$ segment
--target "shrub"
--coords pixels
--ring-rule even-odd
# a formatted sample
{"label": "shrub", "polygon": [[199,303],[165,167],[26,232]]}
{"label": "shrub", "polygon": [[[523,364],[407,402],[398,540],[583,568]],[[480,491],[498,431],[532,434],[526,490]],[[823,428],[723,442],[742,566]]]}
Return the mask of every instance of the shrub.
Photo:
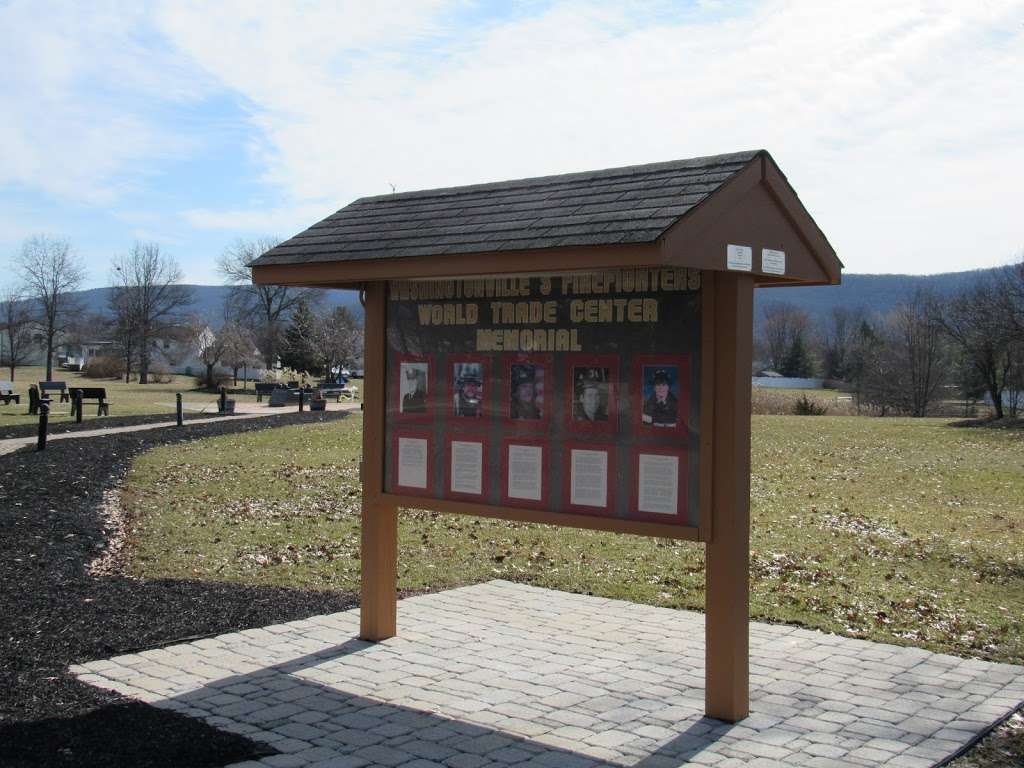
{"label": "shrub", "polygon": [[229,385],[232,381],[232,376],[229,372],[214,371],[212,375],[212,381],[207,381],[205,374],[196,377],[196,383],[198,388],[219,389],[220,387]]}
{"label": "shrub", "polygon": [[96,379],[112,379],[122,377],[125,373],[124,361],[117,357],[109,356],[97,356],[90,359],[83,370],[83,376]]}
{"label": "shrub", "polygon": [[166,384],[172,382],[172,376],[171,372],[167,366],[161,363],[152,363],[149,368],[148,375],[150,383]]}
{"label": "shrub", "polygon": [[810,399],[805,393],[795,402],[792,412],[795,415],[803,415],[818,416],[826,414],[828,410],[827,406]]}

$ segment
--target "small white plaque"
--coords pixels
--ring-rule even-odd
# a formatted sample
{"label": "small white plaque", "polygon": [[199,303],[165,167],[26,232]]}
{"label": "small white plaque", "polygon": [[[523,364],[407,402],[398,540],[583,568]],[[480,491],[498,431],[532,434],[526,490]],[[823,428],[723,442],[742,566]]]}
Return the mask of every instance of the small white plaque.
{"label": "small white plaque", "polygon": [[524,445],[508,445],[508,461],[507,494],[509,498],[536,501],[542,501],[543,479],[543,467],[542,462],[543,450],[540,446]]}
{"label": "small white plaque", "polygon": [[451,447],[450,487],[453,492],[477,495],[482,494],[482,468],[483,444],[478,442],[452,440]]}
{"label": "small white plaque", "polygon": [[606,451],[593,450],[571,449],[571,480],[570,503],[574,505],[601,507],[607,507],[607,487],[608,455]]}
{"label": "small white plaque", "polygon": [[785,275],[785,252],[780,250],[766,249],[762,249],[761,254],[761,271],[766,274]]}
{"label": "small white plaque", "polygon": [[398,460],[397,485],[410,488],[427,489],[428,444],[426,439],[401,437],[398,441]]}
{"label": "small white plaque", "polygon": [[731,270],[748,271],[752,271],[752,247],[739,245],[729,244],[727,247],[727,269]]}
{"label": "small white plaque", "polygon": [[679,458],[675,456],[641,453],[639,457],[638,488],[638,510],[643,512],[673,515],[678,514],[679,470]]}

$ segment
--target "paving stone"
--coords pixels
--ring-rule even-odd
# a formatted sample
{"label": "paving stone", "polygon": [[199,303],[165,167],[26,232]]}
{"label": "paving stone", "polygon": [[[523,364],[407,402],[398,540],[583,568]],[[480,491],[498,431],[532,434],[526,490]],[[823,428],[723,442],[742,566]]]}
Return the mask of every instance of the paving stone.
{"label": "paving stone", "polygon": [[923,768],[944,760],[1012,709],[1024,695],[1024,669],[945,656],[918,649],[870,643],[788,626],[751,624],[751,716],[732,726],[703,717],[703,617],[699,614],[564,593],[499,581],[406,599],[400,604],[400,636],[377,644],[348,641],[358,630],[358,611],[343,612],[75,666],[70,670],[85,681],[205,720],[212,725],[271,744],[282,753],[251,764],[268,768],[391,765],[407,768],[573,768],[640,765],[644,768],[807,766],[883,766],[887,768]]}

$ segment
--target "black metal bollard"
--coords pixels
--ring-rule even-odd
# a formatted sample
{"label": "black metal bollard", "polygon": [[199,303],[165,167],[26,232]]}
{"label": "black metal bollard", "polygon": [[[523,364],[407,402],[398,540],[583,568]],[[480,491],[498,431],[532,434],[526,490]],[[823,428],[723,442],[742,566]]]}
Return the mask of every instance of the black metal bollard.
{"label": "black metal bollard", "polygon": [[177,426],[183,426],[183,410],[182,395],[180,392],[176,394],[176,416]]}
{"label": "black metal bollard", "polygon": [[298,411],[302,413],[304,406],[304,390],[300,389],[299,392],[298,407]]}
{"label": "black metal bollard", "polygon": [[83,393],[79,388],[72,391],[72,410],[75,416],[76,423],[81,423],[83,418]]}
{"label": "black metal bollard", "polygon": [[46,445],[50,397],[40,398],[39,405],[39,426],[37,444],[37,451],[41,451],[45,449]]}

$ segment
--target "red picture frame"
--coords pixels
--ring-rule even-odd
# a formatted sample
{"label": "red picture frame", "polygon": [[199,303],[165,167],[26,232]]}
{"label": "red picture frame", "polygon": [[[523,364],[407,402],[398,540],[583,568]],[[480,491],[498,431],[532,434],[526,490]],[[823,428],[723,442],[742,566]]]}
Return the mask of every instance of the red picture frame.
{"label": "red picture frame", "polygon": [[[633,398],[634,425],[635,433],[639,435],[682,435],[687,433],[690,401],[690,360],[688,355],[637,355],[633,361],[633,390],[635,394]],[[674,426],[657,426],[644,422],[644,411],[648,397],[644,392],[646,384],[644,373],[647,368],[674,368],[676,372],[676,420]]]}
{"label": "red picture frame", "polygon": [[[562,444],[563,451],[562,476],[563,506],[564,510],[583,514],[601,516],[614,516],[614,500],[613,496],[614,486],[613,478],[616,471],[614,446],[608,444],[567,441]],[[592,505],[576,504],[572,503],[572,459],[574,450],[600,451],[606,453],[606,476],[605,505],[601,507]]]}
{"label": "red picture frame", "polygon": [[[564,411],[564,421],[566,429],[571,432],[584,433],[616,433],[618,428],[618,397],[619,375],[619,358],[614,355],[571,354],[566,356],[566,377],[567,381]],[[580,368],[597,368],[608,369],[607,387],[606,420],[599,421],[577,420],[576,385],[575,371]]]}
{"label": "red picture frame", "polygon": [[[392,468],[392,492],[408,495],[433,496],[433,439],[431,434],[428,430],[402,429],[393,431],[392,436],[391,464]],[[404,485],[400,484],[399,461],[401,439],[421,439],[426,441],[426,468],[425,487]]]}
{"label": "red picture frame", "polygon": [[[493,402],[493,398],[488,392],[488,388],[493,388],[489,373],[490,363],[486,356],[477,354],[453,354],[447,356],[446,361],[448,379],[447,404],[444,409],[444,413],[455,420],[457,424],[468,426],[482,421],[490,417],[491,411],[489,404]],[[454,366],[461,363],[475,363],[481,365],[481,372],[483,392],[478,416],[470,416],[458,415],[455,411],[456,381],[454,373]]]}
{"label": "red picture frame", "polygon": [[[523,437],[507,437],[502,440],[501,473],[501,499],[504,506],[546,509],[549,504],[550,495],[548,463],[550,459],[550,445],[548,441]],[[541,449],[540,465],[541,469],[541,498],[537,500],[509,496],[508,491],[509,467],[509,450],[512,445],[536,447]]]}
{"label": "red picture frame", "polygon": [[[642,445],[633,447],[631,459],[631,483],[629,509],[629,515],[631,519],[674,524],[686,524],[688,505],[688,454],[685,448]],[[676,511],[672,514],[639,510],[640,472],[640,455],[672,456],[678,458],[679,462],[678,466]]]}
{"label": "red picture frame", "polygon": [[[465,433],[456,435],[448,434],[445,439],[444,466],[444,485],[446,497],[474,501],[482,501],[487,498],[490,486],[490,481],[488,447],[488,437],[484,434]],[[481,493],[472,493],[453,490],[451,481],[452,469],[452,451],[454,442],[466,442],[479,443],[481,447]]]}
{"label": "red picture frame", "polygon": [[[548,354],[515,353],[505,355],[502,362],[505,386],[499,389],[495,395],[500,398],[495,411],[500,414],[505,425],[512,429],[528,431],[537,431],[546,429],[550,423],[552,406],[551,398],[553,375],[552,355]],[[544,374],[541,386],[541,397],[540,418],[535,419],[513,418],[511,414],[514,387],[512,374],[514,365],[530,365],[542,368]]]}
{"label": "red picture frame", "polygon": [[[435,356],[431,354],[419,355],[398,354],[393,357],[393,374],[391,378],[391,390],[388,406],[388,412],[393,421],[403,423],[426,422],[433,420],[438,377]],[[426,391],[424,401],[424,408],[422,412],[403,412],[403,396],[402,392],[403,364],[418,363],[427,364]]]}

